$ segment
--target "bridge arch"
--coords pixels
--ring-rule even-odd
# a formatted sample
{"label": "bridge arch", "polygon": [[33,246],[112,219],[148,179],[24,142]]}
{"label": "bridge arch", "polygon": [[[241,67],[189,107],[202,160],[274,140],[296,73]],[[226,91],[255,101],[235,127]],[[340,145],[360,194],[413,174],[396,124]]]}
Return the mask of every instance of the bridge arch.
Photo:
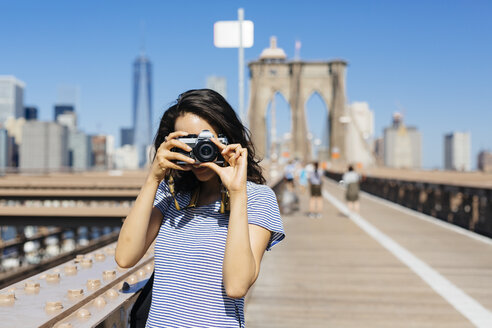
{"label": "bridge arch", "polygon": [[285,134],[288,131],[289,135],[292,128],[292,119],[291,115],[292,111],[288,100],[282,92],[275,91],[271,97],[265,112],[266,118],[266,130],[268,131],[266,134],[266,152],[264,158],[277,161],[277,160],[284,161],[286,154],[290,153],[291,148],[289,136]]}
{"label": "bridge arch", "polygon": [[[306,115],[304,105],[314,91],[318,92],[330,110],[328,114],[329,140],[329,155],[337,149],[339,153],[339,162],[345,162],[345,136],[342,116],[346,117],[345,98],[345,70],[347,63],[343,60],[311,62],[301,61],[286,61],[284,57],[265,57],[249,63],[250,75],[250,95],[248,113],[249,127],[259,156],[264,158],[267,149],[266,140],[267,127],[266,122],[266,111],[268,104],[276,92],[280,92],[287,100],[290,105],[292,122],[292,156],[306,161],[310,160],[312,155],[310,147],[305,147],[308,143]],[[280,50],[271,46],[270,50]]]}
{"label": "bridge arch", "polygon": [[329,137],[328,133],[329,129],[328,124],[327,125],[330,109],[326,97],[317,90],[313,90],[306,99],[304,106],[308,133],[307,135],[308,139],[313,142],[307,144],[311,147],[310,152],[313,160],[315,159],[326,158],[326,154],[328,153]]}

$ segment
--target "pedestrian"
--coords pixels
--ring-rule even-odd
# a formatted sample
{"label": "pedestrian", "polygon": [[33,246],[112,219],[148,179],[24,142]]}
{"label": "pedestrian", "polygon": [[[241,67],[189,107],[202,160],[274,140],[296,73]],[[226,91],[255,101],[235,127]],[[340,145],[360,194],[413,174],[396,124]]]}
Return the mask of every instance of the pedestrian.
{"label": "pedestrian", "polygon": [[296,169],[295,161],[294,160],[290,160],[286,166],[284,170],[284,177],[288,184],[290,184],[293,186],[294,186],[294,182]]}
{"label": "pedestrian", "polygon": [[301,192],[304,193],[306,190],[308,183],[308,172],[306,166],[307,165],[302,164],[299,171],[299,184]]}
{"label": "pedestrian", "polygon": [[323,172],[319,167],[319,163],[314,161],[313,166],[313,170],[309,174],[310,191],[309,210],[308,216],[317,218],[321,218],[321,212],[323,208],[322,191],[322,176]]}
{"label": "pedestrian", "polygon": [[285,186],[282,191],[280,199],[281,199],[281,204],[280,208],[283,215],[289,215],[299,210],[299,199],[294,189],[294,184],[290,183],[286,183]]}
{"label": "pedestrian", "polygon": [[353,165],[348,165],[348,171],[343,174],[342,179],[343,183],[346,188],[345,196],[347,204],[348,209],[357,213],[359,213],[359,205],[360,175],[354,171]]}
{"label": "pedestrian", "polygon": [[[154,241],[155,266],[151,305],[145,327],[244,327],[244,297],[258,276],[261,260],[265,250],[269,250],[285,237],[275,194],[265,183],[248,130],[244,127],[233,109],[221,95],[209,89],[189,90],[180,95],[176,103],[167,109],[161,119],[154,143],[156,152],[147,177],[134,204],[121,229],[116,250],[115,258],[119,266],[127,268],[135,265]],[[197,136],[206,137],[209,133],[214,136],[198,140]],[[191,158],[192,151],[196,159]]]}

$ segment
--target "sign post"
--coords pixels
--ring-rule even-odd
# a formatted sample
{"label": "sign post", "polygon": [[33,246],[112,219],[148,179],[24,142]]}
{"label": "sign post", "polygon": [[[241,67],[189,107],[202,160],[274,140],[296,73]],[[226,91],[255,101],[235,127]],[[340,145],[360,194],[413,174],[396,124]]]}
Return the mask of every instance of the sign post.
{"label": "sign post", "polygon": [[243,8],[239,8],[238,11],[239,33],[238,32],[239,37],[238,64],[238,75],[239,107],[240,117],[243,124],[246,122],[244,115],[244,54],[243,41],[242,32],[243,28],[242,28],[244,17],[244,12]]}
{"label": "sign post", "polygon": [[254,26],[252,21],[244,20],[244,8],[238,8],[238,21],[219,21],[214,24],[214,45],[219,48],[238,48],[238,92],[239,102],[238,100],[240,117],[244,125],[246,121],[244,110],[244,48],[249,48],[253,46],[254,40]]}

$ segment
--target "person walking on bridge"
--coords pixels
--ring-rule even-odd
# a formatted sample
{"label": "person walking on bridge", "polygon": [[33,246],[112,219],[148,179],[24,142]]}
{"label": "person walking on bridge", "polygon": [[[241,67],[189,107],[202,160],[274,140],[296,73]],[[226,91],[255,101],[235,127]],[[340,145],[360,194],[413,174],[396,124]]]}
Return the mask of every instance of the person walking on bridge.
{"label": "person walking on bridge", "polygon": [[287,183],[292,185],[294,188],[295,184],[295,179],[296,165],[295,161],[291,159],[286,166],[284,170],[284,177]]}
{"label": "person walking on bridge", "polygon": [[209,89],[187,91],[180,95],[176,103],[167,109],[162,117],[154,143],[156,153],[145,182],[134,204],[121,229],[116,250],[115,258],[119,266],[127,268],[135,265],[154,242],[155,267],[151,306],[145,327],[245,327],[244,310],[244,297],[257,278],[264,251],[269,250],[284,238],[284,232],[275,194],[265,183],[248,131],[242,124],[233,109],[221,95]]}
{"label": "person walking on bridge", "polygon": [[313,170],[309,174],[310,191],[309,210],[308,214],[310,217],[321,218],[321,212],[323,208],[322,189],[322,179],[323,171],[319,167],[319,163],[314,161],[313,166]]}
{"label": "person walking on bridge", "polygon": [[348,171],[343,174],[342,179],[343,183],[346,188],[345,196],[348,207],[350,211],[354,211],[358,214],[360,209],[359,205],[360,175],[354,171],[353,165],[348,165]]}

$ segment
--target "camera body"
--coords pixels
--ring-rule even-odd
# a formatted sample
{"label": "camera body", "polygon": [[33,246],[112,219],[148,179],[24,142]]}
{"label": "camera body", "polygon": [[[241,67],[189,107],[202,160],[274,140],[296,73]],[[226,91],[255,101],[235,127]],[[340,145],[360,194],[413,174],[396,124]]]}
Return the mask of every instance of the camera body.
{"label": "camera body", "polygon": [[[172,148],[171,151],[181,153],[195,160],[195,163],[213,162],[219,164],[224,164],[224,158],[222,157],[218,148],[210,139],[214,137],[213,133],[208,130],[202,130],[199,135],[191,134],[187,136],[176,139],[186,144],[193,149],[189,152],[177,147]],[[228,145],[228,141],[226,137],[220,134],[217,139],[223,144]],[[175,163],[183,165],[188,163],[179,160]]]}

